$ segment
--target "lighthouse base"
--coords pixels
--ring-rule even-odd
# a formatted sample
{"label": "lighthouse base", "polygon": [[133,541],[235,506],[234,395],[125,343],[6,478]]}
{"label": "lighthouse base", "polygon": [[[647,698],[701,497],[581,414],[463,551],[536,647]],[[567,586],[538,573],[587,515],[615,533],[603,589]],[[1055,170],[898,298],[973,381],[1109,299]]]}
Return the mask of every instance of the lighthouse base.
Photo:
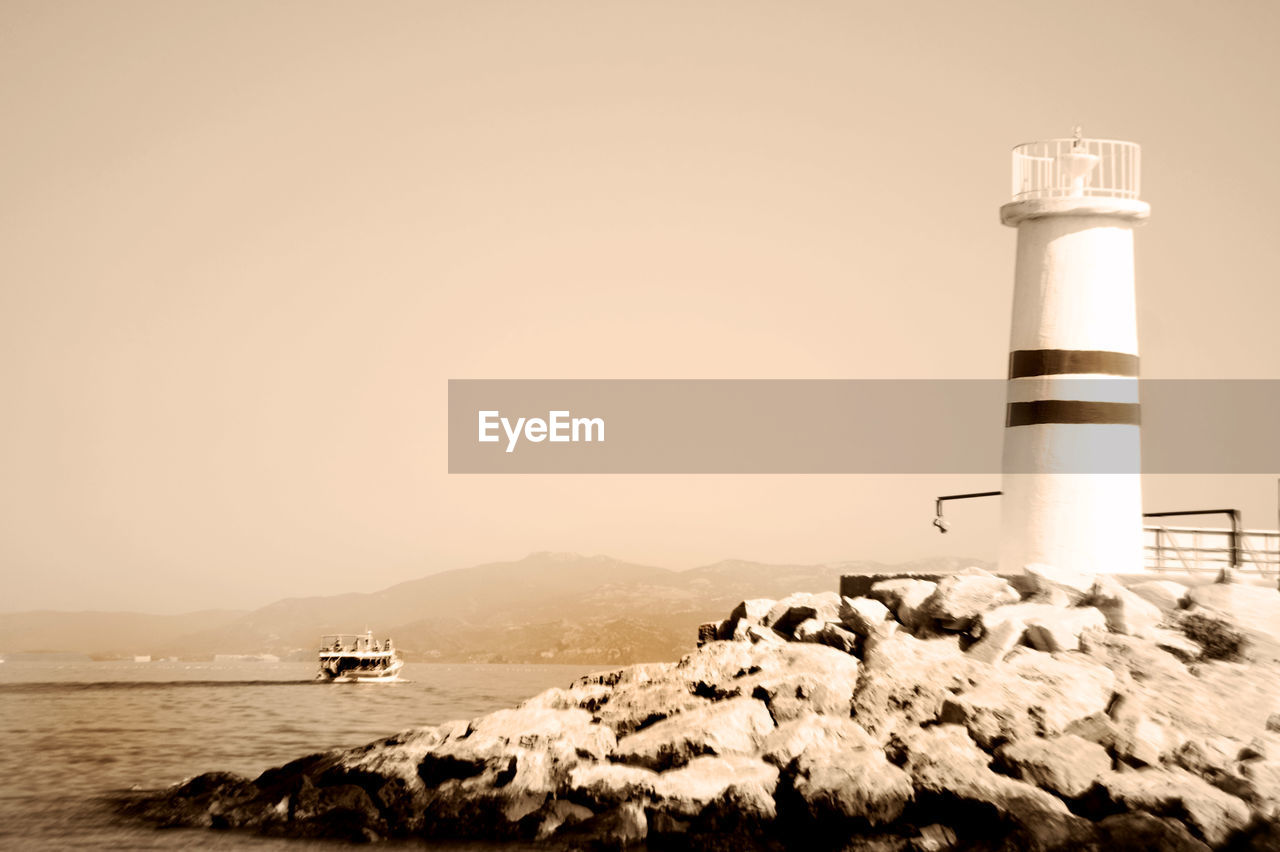
{"label": "lighthouse base", "polygon": [[998,569],[1001,574],[1021,573],[1026,564],[1038,563],[1068,570],[1101,574],[1144,574],[1141,484],[1138,474],[1006,474],[1003,481],[1001,544]]}

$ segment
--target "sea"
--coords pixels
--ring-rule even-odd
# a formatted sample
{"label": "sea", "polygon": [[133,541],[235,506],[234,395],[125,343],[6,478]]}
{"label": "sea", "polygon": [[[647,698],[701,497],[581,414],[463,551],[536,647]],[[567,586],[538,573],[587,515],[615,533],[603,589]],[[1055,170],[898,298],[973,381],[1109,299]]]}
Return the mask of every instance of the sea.
{"label": "sea", "polygon": [[[207,771],[221,770],[251,776],[317,750],[360,745],[408,728],[470,718],[513,705],[549,687],[564,686],[597,666],[406,663],[399,682],[379,684],[337,684],[314,681],[315,664],[290,662],[61,662],[25,660],[0,662],[0,849],[216,849],[287,850],[339,848],[342,843],[260,838],[253,834],[195,829],[161,829],[118,814],[114,805],[122,793],[160,789]],[[393,848],[456,850],[531,849],[522,844],[491,845],[465,842],[444,845],[421,842],[389,844]]]}

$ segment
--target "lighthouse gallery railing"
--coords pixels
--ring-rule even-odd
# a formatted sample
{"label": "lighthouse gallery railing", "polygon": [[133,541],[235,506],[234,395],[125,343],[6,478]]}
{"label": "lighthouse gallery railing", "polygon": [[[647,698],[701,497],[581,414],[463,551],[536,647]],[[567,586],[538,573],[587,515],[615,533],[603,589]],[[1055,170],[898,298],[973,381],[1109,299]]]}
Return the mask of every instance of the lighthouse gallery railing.
{"label": "lighthouse gallery railing", "polygon": [[1138,199],[1140,186],[1140,146],[1132,142],[1098,139],[1053,139],[1020,144],[1013,149],[1012,170],[1012,200],[1086,196]]}

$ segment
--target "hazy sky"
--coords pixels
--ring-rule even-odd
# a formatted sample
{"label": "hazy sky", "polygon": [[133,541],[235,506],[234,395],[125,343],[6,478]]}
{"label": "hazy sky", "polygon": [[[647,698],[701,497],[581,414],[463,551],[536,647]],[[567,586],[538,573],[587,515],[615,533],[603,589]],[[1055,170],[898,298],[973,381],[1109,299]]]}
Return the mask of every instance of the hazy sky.
{"label": "hazy sky", "polygon": [[[999,487],[999,477],[720,476],[466,477],[446,473],[446,381],[451,378],[1002,378],[1006,367],[1015,233],[996,219],[1009,188],[1009,147],[1024,140],[1084,133],[1141,142],[1150,224],[1138,233],[1139,323],[1145,377],[1280,378],[1279,108],[1280,5],[1273,2],[515,2],[3,2],[0,12],[0,608],[179,610],[261,604],[282,596],[373,589],[438,570],[548,550],[590,551],[679,569],[728,557],[799,562],[957,554],[994,557],[998,505],[955,506],[949,537],[929,528],[934,494]],[[1148,477],[1148,509],[1237,505],[1251,527],[1275,527],[1275,477]]]}

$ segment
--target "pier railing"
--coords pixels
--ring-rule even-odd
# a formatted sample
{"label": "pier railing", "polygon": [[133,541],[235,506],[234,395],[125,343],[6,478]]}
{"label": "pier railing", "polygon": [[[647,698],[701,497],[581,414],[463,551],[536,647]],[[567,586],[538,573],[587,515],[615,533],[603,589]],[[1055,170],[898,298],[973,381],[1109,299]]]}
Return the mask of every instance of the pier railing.
{"label": "pier railing", "polygon": [[1020,144],[1013,149],[1012,174],[1012,200],[1069,197],[1105,197],[1138,199],[1140,187],[1140,146],[1134,142],[1082,138],[1045,140]]}
{"label": "pier railing", "polygon": [[[1145,561],[1147,569],[1158,571],[1217,571],[1231,566],[1231,529],[1221,528],[1169,527],[1171,526],[1144,526]],[[1260,530],[1242,530],[1239,539],[1239,559],[1238,572],[1280,575],[1280,531]]]}

